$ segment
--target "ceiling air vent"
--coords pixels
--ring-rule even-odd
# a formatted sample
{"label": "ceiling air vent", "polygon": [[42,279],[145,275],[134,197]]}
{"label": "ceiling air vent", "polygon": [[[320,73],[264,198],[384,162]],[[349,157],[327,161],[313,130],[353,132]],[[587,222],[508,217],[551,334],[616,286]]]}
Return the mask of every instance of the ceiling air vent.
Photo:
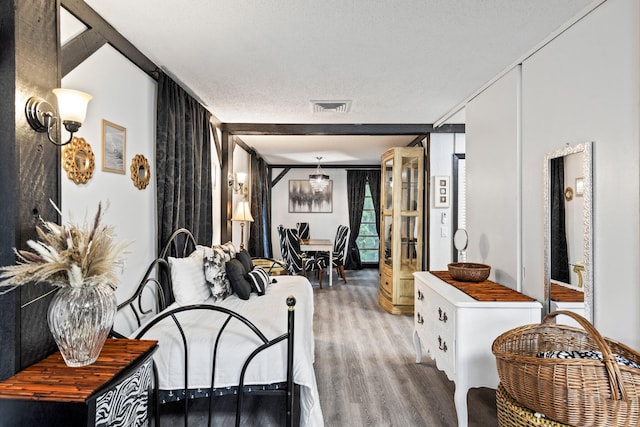
{"label": "ceiling air vent", "polygon": [[351,101],[327,101],[311,100],[312,108],[314,113],[321,112],[330,112],[345,113],[350,111]]}

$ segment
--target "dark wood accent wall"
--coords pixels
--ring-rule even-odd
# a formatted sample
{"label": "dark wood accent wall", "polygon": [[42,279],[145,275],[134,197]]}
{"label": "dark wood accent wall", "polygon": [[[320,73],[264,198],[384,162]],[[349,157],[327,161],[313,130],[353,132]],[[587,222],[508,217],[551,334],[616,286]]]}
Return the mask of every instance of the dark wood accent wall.
{"label": "dark wood accent wall", "polygon": [[[0,3],[0,44],[3,48],[0,63],[0,115],[0,157],[2,164],[0,168],[0,218],[0,265],[7,265],[16,262],[12,247],[26,248],[26,241],[35,237],[35,226],[40,215],[47,220],[57,221],[58,217],[49,200],[59,203],[60,185],[59,179],[60,149],[49,143],[46,135],[36,133],[29,127],[24,114],[24,105],[30,96],[35,95],[45,98],[55,106],[55,100],[51,90],[61,84],[58,63],[59,47],[58,36],[59,1],[41,0],[5,0]],[[51,295],[43,298],[51,289],[49,285],[28,285],[0,296],[0,378],[5,378],[51,353],[56,348],[48,330],[46,315]]]}

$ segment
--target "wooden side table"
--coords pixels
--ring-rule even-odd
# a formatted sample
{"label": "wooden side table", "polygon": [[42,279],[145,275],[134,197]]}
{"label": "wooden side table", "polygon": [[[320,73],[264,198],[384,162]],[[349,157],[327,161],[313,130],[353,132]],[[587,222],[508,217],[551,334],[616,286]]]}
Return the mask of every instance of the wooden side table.
{"label": "wooden side table", "polygon": [[0,383],[0,427],[19,426],[108,426],[112,425],[143,426],[149,425],[151,406],[153,365],[152,356],[158,342],[147,340],[107,339],[98,360],[89,366],[73,368],[66,366],[61,354],[57,352]]}

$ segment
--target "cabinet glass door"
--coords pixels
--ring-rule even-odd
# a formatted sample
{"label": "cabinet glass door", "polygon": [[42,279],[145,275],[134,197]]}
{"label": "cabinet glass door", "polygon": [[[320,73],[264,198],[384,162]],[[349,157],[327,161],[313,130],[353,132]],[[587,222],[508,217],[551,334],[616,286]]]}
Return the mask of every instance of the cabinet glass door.
{"label": "cabinet glass door", "polygon": [[393,157],[384,162],[383,178],[384,180],[383,189],[383,193],[385,210],[391,210],[393,207]]}
{"label": "cabinet glass door", "polygon": [[382,232],[383,236],[382,257],[386,265],[392,267],[393,262],[392,261],[393,250],[392,237],[392,215],[384,215],[382,223],[383,230]]}
{"label": "cabinet glass door", "polygon": [[400,261],[402,269],[406,269],[414,271],[418,269],[417,247],[418,239],[418,224],[417,217],[415,216],[402,215],[400,228],[401,236]]}
{"label": "cabinet glass door", "polygon": [[415,157],[402,157],[401,177],[402,181],[401,203],[400,207],[402,211],[418,211],[418,186],[419,170],[418,168],[419,164],[418,159]]}

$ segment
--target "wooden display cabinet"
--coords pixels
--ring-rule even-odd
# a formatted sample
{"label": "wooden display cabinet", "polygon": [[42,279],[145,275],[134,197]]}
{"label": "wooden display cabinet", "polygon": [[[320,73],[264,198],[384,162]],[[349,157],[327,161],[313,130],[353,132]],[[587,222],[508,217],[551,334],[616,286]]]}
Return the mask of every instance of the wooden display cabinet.
{"label": "wooden display cabinet", "polygon": [[393,314],[412,314],[414,309],[414,282],[413,273],[422,269],[423,233],[424,151],[423,147],[397,147],[387,150],[381,157],[382,176],[381,189],[380,272],[379,295],[379,304],[387,311]]}

